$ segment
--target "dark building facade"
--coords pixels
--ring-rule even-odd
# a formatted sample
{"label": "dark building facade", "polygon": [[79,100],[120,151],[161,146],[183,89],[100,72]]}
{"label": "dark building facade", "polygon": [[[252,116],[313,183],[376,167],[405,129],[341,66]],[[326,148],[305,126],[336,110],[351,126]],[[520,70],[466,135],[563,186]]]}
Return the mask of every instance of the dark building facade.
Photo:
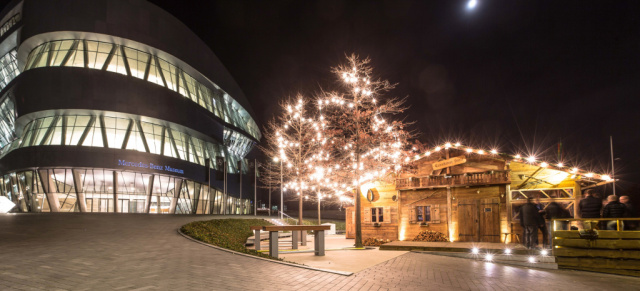
{"label": "dark building facade", "polygon": [[[200,39],[175,17],[146,1],[137,0],[22,0],[10,3],[0,15],[0,194],[15,203],[14,212],[106,212],[129,213],[239,214],[252,212],[253,188],[249,183],[253,178],[246,156],[262,137],[249,105],[241,90],[216,56]],[[227,179],[226,187],[220,178],[225,171]],[[244,183],[239,183],[244,172]]]}

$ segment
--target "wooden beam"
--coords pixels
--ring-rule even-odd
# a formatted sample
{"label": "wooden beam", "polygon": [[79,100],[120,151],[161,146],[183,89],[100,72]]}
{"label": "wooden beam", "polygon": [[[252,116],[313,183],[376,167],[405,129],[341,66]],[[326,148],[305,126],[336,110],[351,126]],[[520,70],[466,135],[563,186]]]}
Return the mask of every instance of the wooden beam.
{"label": "wooden beam", "polygon": [[517,187],[516,185],[516,189],[520,189],[526,185],[528,181],[536,175],[542,168],[540,167],[531,175],[526,177],[528,178],[519,185]]}

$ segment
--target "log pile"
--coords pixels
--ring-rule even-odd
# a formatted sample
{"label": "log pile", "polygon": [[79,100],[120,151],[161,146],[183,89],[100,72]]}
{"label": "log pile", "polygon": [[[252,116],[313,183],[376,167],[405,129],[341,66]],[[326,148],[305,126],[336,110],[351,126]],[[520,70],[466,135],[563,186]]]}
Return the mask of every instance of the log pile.
{"label": "log pile", "polygon": [[428,230],[424,230],[419,233],[413,240],[414,241],[429,242],[448,242],[449,240],[446,235],[441,232],[434,231]]}
{"label": "log pile", "polygon": [[391,241],[387,239],[368,238],[367,238],[363,240],[363,245],[366,246],[379,246],[383,244],[383,243],[387,243]]}

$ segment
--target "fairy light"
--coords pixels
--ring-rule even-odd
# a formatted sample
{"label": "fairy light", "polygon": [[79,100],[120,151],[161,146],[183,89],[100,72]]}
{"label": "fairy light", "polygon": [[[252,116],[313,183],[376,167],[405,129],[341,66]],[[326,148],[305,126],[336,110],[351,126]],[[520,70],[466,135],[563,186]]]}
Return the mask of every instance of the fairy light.
{"label": "fairy light", "polygon": [[[488,152],[495,155],[501,155],[509,157],[514,160],[521,160],[523,159],[527,162],[533,164],[537,162],[537,157],[531,155],[525,158],[523,158],[521,154],[512,155],[502,154],[497,151],[497,149],[492,149]],[[587,173],[584,177],[593,178],[597,178],[604,181],[608,181],[612,180],[611,176],[604,174],[598,175],[594,173]],[[447,149],[450,147],[458,147],[463,146],[461,142],[457,142],[453,145],[448,142],[443,146],[436,146],[432,151],[436,152],[440,151],[443,147]],[[479,155],[485,154],[485,151],[480,149],[476,150],[470,147],[466,147],[464,151],[469,154],[473,154],[475,150]],[[571,179],[575,178],[575,174],[578,174],[579,169],[575,167],[570,169],[564,170],[570,172],[568,173],[574,174]],[[554,164],[558,170],[563,170],[566,166],[563,162],[559,162]],[[552,165],[548,162],[544,161],[540,161],[539,167],[549,167]],[[428,156],[432,153],[430,151],[426,151],[423,156]]]}

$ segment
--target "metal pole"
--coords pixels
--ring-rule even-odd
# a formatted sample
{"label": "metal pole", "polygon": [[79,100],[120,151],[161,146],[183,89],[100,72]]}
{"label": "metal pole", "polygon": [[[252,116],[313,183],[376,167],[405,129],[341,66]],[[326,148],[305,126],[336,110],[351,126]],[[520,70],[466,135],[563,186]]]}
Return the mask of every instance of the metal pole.
{"label": "metal pole", "polygon": [[240,178],[239,194],[240,210],[240,215],[245,214],[242,212],[244,212],[242,200],[242,178],[243,174],[242,169],[242,162],[241,160],[238,164],[239,168],[238,170]]}
{"label": "metal pole", "polygon": [[257,159],[254,159],[254,216],[257,216]]}
{"label": "metal pole", "polygon": [[281,172],[281,182],[280,186],[281,190],[281,199],[280,219],[283,219],[283,183],[283,163],[281,158],[280,168]]}
{"label": "metal pole", "polygon": [[[272,211],[271,203],[272,185],[272,180],[269,180],[269,199],[268,201],[269,209],[268,211],[270,217],[271,215],[271,209]],[[269,163],[268,168],[269,166],[268,172],[270,176],[272,174],[271,169],[271,163]]]}
{"label": "metal pole", "polygon": [[616,178],[615,175],[614,160],[613,147],[612,136],[610,136],[610,141],[611,155],[612,169],[613,187],[613,195],[616,195],[616,191],[615,182]]}
{"label": "metal pole", "polygon": [[227,170],[226,159],[223,163],[223,191],[223,208],[224,206],[223,213],[221,214],[226,215],[227,213]]}

